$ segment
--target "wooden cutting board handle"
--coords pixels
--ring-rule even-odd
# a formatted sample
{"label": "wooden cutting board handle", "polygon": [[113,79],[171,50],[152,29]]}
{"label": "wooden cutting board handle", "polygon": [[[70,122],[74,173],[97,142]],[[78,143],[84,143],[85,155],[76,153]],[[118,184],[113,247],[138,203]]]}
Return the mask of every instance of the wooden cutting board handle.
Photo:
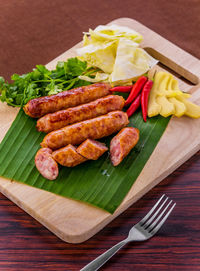
{"label": "wooden cutting board handle", "polygon": [[157,45],[153,48],[149,47],[145,47],[146,51],[149,53],[163,64],[195,85],[198,85],[200,82],[200,61],[196,58],[183,51],[183,50],[170,43],[168,43],[169,45],[166,49],[165,44],[163,43],[158,49]]}

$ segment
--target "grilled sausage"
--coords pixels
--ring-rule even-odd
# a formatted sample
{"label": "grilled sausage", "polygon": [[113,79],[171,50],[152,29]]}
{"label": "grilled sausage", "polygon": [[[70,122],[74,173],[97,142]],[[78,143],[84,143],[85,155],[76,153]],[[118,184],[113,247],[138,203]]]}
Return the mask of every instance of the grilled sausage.
{"label": "grilled sausage", "polygon": [[92,160],[97,160],[102,154],[108,150],[108,149],[105,144],[99,142],[94,140],[88,139],[82,143],[77,149],[76,151],[81,155],[86,158]]}
{"label": "grilled sausage", "polygon": [[137,143],[139,139],[139,130],[136,128],[131,127],[127,127],[123,129],[111,140],[110,147],[110,156],[112,164],[115,166],[119,165],[124,158],[128,155],[131,150]]}
{"label": "grilled sausage", "polygon": [[37,126],[38,131],[41,131],[47,133],[51,132],[51,131],[59,129],[68,125],[71,124],[96,117],[102,115],[106,114],[109,112],[116,110],[120,110],[123,108],[125,101],[122,96],[114,95],[108,95],[108,96],[96,100],[86,104],[64,110],[59,111],[54,113],[48,114],[44,116],[37,121]]}
{"label": "grilled sausage", "polygon": [[99,116],[99,117],[73,124],[52,132],[46,135],[43,140],[41,144],[42,147],[48,147],[52,149],[58,149],[69,144],[77,145],[89,138],[92,139],[97,139],[108,136],[118,131],[124,127],[129,123],[127,114],[121,111],[114,111],[105,115]]}
{"label": "grilled sausage", "polygon": [[87,161],[87,159],[79,154],[76,150],[76,148],[72,145],[70,144],[65,147],[57,150],[52,153],[52,157],[60,164],[67,167],[73,167],[83,162]]}
{"label": "grilled sausage", "polygon": [[92,101],[109,94],[110,85],[109,84],[101,83],[97,83],[99,84],[88,85],[90,86],[85,86],[70,90],[61,92],[55,95],[41,97],[30,100],[25,106],[24,109],[25,113],[31,117],[35,118],[39,118],[45,114],[54,112],[71,107],[72,107]]}
{"label": "grilled sausage", "polygon": [[57,178],[59,172],[58,170],[58,166],[56,162],[52,157],[52,150],[48,148],[41,148],[37,153],[35,157],[35,163],[36,167],[43,177],[50,180],[53,180]]}

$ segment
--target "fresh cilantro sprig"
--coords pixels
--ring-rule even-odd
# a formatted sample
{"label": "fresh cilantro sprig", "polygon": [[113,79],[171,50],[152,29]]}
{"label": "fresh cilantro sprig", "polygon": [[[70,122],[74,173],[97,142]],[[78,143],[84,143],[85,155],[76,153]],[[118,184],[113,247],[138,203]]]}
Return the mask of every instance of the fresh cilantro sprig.
{"label": "fresh cilantro sprig", "polygon": [[87,67],[87,62],[79,60],[78,58],[71,58],[64,62],[58,62],[55,70],[49,70],[43,65],[36,65],[32,72],[23,75],[13,74],[11,78],[13,83],[9,84],[9,83],[5,81],[3,77],[0,77],[0,101],[5,102],[9,105],[16,107],[22,107],[30,100],[38,97],[51,95],[54,94],[77,87],[91,84],[90,82],[83,80],[79,79],[79,75],[85,75],[93,77],[91,74],[95,73],[97,71],[95,69]]}

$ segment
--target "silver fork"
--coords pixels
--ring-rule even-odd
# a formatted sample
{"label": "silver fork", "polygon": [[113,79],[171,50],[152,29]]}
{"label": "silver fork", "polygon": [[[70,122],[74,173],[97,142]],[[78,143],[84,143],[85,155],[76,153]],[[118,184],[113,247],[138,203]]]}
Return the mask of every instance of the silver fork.
{"label": "silver fork", "polygon": [[[91,262],[79,271],[93,271],[97,270],[112,257],[115,253],[119,251],[123,246],[132,241],[144,241],[149,239],[154,236],[164,223],[172,211],[176,204],[171,199],[170,202],[168,197],[164,198],[164,194],[157,202],[144,218],[131,228],[129,232],[128,237],[111,248]],[[162,202],[163,199],[164,201]]]}

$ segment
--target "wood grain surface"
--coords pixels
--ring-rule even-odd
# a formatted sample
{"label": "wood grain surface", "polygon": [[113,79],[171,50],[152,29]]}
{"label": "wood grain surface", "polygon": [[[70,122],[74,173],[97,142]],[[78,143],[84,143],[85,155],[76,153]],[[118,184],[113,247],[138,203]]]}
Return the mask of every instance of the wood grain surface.
{"label": "wood grain surface", "polygon": [[[200,179],[200,153],[198,153],[135,204],[111,223],[103,230],[85,243],[78,245],[67,244],[61,241],[11,202],[1,195],[0,200],[0,270],[78,270],[117,242],[125,238],[129,228],[145,214],[161,194],[165,193],[174,199],[177,203],[175,210],[157,236],[147,242],[130,244],[109,261],[101,270],[200,270]],[[194,55],[200,58],[199,51],[200,46],[199,34],[195,33],[195,28],[199,21],[199,13],[200,9],[198,1],[184,1],[184,6],[180,0],[175,3],[164,1],[133,1],[112,1],[112,5],[105,1],[98,2],[84,1],[46,1],[42,3],[38,1],[1,1],[0,27],[1,33],[1,43],[0,62],[1,74],[7,77],[14,72],[27,72],[36,64],[40,63],[45,64],[81,39],[80,32],[96,25],[106,23],[118,17],[131,17],[138,20]]]}

